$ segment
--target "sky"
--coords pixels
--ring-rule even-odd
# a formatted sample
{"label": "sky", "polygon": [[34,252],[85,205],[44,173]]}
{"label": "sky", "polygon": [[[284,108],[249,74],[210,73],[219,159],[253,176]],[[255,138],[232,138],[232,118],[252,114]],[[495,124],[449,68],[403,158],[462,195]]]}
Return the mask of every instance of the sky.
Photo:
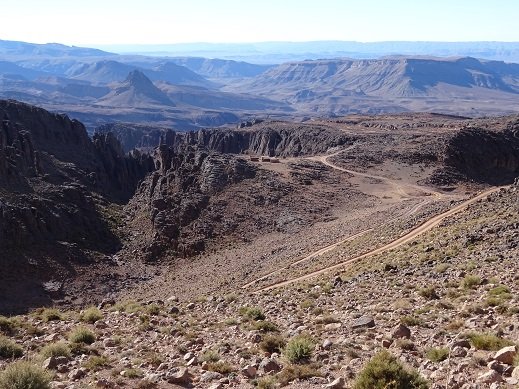
{"label": "sky", "polygon": [[412,41],[519,41],[519,29],[516,24],[519,13],[519,0],[182,0],[0,0],[0,39],[43,43],[56,42],[70,45],[87,46],[118,44],[164,44],[200,42],[229,43],[280,41],[344,40],[365,42],[399,40]]}

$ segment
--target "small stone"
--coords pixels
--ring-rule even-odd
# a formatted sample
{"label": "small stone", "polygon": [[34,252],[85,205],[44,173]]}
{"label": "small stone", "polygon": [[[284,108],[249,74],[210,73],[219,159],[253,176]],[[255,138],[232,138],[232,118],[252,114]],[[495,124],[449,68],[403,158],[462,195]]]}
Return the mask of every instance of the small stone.
{"label": "small stone", "polygon": [[345,387],[345,383],[344,378],[340,377],[330,383],[325,386],[326,388],[335,389],[342,389]]}
{"label": "small stone", "polygon": [[511,378],[515,378],[519,379],[519,366],[517,367],[515,367],[511,375],[513,377]]}
{"label": "small stone", "polygon": [[170,296],[166,301],[166,303],[178,302],[179,300],[177,296]]}
{"label": "small stone", "polygon": [[468,353],[466,349],[462,347],[457,346],[452,349],[451,354],[452,357],[463,357],[467,356]]}
{"label": "small stone", "polygon": [[112,388],[114,387],[113,383],[109,381],[106,379],[99,379],[96,383],[96,387],[101,388]]}
{"label": "small stone", "polygon": [[370,316],[362,316],[354,321],[352,325],[353,330],[354,329],[365,328],[370,328],[375,327],[375,323],[374,319]]}
{"label": "small stone", "polygon": [[261,361],[261,362],[259,366],[259,369],[266,373],[273,372],[278,373],[281,369],[281,367],[278,362],[277,362],[273,359],[266,358]]}
{"label": "small stone", "polygon": [[194,366],[198,364],[198,361],[195,355],[194,357],[189,360],[186,364],[188,366]]}
{"label": "small stone", "polygon": [[392,339],[396,339],[403,338],[410,339],[411,335],[411,330],[406,326],[402,324],[398,324],[395,328],[392,333]]}
{"label": "small stone", "polygon": [[66,389],[68,385],[62,382],[60,382],[54,381],[50,383],[50,387],[53,389]]}
{"label": "small stone", "polygon": [[54,334],[47,335],[44,339],[45,342],[53,342],[57,341],[60,337],[60,335],[56,333],[52,333]]}
{"label": "small stone", "polygon": [[180,311],[178,307],[174,306],[173,306],[169,309],[169,313],[172,314],[174,314],[175,315],[180,313]]}
{"label": "small stone", "polygon": [[325,350],[329,350],[332,346],[333,344],[331,340],[327,339],[325,339],[322,344],[322,348]]}
{"label": "small stone", "polygon": [[189,303],[186,307],[186,308],[191,310],[195,308],[196,304],[195,306],[195,303]]}
{"label": "small stone", "polygon": [[383,339],[381,343],[382,347],[387,348],[389,348],[393,342],[392,340],[388,339]]}
{"label": "small stone", "polygon": [[517,353],[517,349],[516,346],[509,346],[503,348],[496,352],[493,358],[495,360],[508,365],[512,365],[515,357]]}
{"label": "small stone", "polygon": [[72,380],[78,380],[86,376],[86,372],[85,369],[81,368],[77,369],[75,369],[70,372],[68,377]]}
{"label": "small stone", "polygon": [[340,329],[342,325],[341,323],[329,323],[324,326],[324,328],[326,331],[330,331]]}
{"label": "small stone", "polygon": [[179,371],[172,375],[168,377],[168,382],[174,384],[181,385],[189,385],[192,381],[192,376],[189,372],[187,368],[181,368]]}
{"label": "small stone", "polygon": [[253,378],[256,376],[257,372],[257,371],[256,367],[250,365],[246,365],[242,370],[242,374],[246,377],[249,378]]}
{"label": "small stone", "polygon": [[107,338],[103,340],[103,343],[104,347],[109,348],[117,347],[118,346],[118,342],[111,338]]}
{"label": "small stone", "polygon": [[218,382],[219,383],[214,383],[210,386],[209,387],[208,389],[222,389],[224,388],[223,384]]}
{"label": "small stone", "polygon": [[42,366],[44,369],[51,370],[56,369],[59,364],[57,361],[57,358],[53,356],[52,356],[48,358],[43,362]]}
{"label": "small stone", "polygon": [[477,382],[480,383],[485,383],[489,384],[497,382],[503,382],[503,379],[499,373],[494,370],[490,370],[490,371],[481,375],[477,377]]}

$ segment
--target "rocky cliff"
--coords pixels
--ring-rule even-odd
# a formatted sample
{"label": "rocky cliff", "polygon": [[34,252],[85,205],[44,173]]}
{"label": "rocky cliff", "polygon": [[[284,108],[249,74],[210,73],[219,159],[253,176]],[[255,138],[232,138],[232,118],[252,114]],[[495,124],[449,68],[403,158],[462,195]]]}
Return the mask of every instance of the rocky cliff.
{"label": "rocky cliff", "polygon": [[508,128],[501,131],[494,131],[473,127],[463,129],[450,139],[446,149],[445,158],[445,165],[454,170],[464,178],[472,181],[500,185],[511,183],[519,174],[519,121],[509,123]]}
{"label": "rocky cliff", "polygon": [[[17,295],[10,302],[23,302],[26,294],[42,292],[42,282],[54,277],[65,278],[75,273],[74,266],[117,251],[121,245],[114,228],[117,223],[116,211],[117,203],[126,202],[133,194],[138,183],[154,166],[152,159],[136,152],[126,156],[113,135],[98,136],[90,140],[82,124],[63,115],[53,114],[41,109],[14,101],[0,101],[0,230],[0,266],[4,269],[0,273],[0,282],[3,286],[2,296]],[[35,296],[31,295],[27,299],[35,302]]]}

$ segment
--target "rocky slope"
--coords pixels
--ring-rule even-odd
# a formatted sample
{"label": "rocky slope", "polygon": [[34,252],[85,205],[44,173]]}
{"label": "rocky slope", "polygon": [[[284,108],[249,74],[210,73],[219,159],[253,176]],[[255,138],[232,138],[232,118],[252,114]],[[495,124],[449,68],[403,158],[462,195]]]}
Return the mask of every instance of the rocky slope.
{"label": "rocky slope", "polygon": [[[297,389],[352,388],[367,362],[380,351],[386,349],[403,365],[418,372],[430,388],[514,388],[519,382],[519,368],[515,367],[518,351],[519,324],[516,304],[519,298],[517,283],[519,188],[517,184],[491,195],[406,246],[353,265],[341,272],[325,275],[308,283],[262,293],[203,294],[191,301],[179,301],[177,297],[164,293],[151,300],[106,301],[96,310],[58,312],[46,310],[3,320],[1,330],[8,339],[22,348],[17,358],[23,353],[50,373],[54,388],[78,387],[85,385],[113,388],[125,387],[262,388],[284,387]],[[290,349],[305,338],[304,358],[297,359]],[[80,326],[91,334],[90,338],[73,336]],[[0,358],[0,369],[14,362]]]}
{"label": "rocky slope", "polygon": [[0,101],[0,116],[2,120],[0,131],[0,246],[2,253],[2,293],[1,310],[13,305],[35,304],[43,295],[42,283],[55,276],[59,279],[61,274],[52,275],[53,271],[73,274],[72,264],[94,258],[95,252],[110,253],[120,246],[119,239],[113,232],[109,215],[111,207],[128,200],[132,195],[137,184],[154,165],[150,159],[137,153],[125,156],[113,135],[97,136],[94,140],[90,140],[82,124],[65,116],[53,114],[38,108],[13,101]]}

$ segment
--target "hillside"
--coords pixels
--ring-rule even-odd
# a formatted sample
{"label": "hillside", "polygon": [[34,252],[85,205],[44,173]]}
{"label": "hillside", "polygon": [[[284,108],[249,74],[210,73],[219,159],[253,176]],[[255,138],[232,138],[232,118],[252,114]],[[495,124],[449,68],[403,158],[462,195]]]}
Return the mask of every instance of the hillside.
{"label": "hillside", "polygon": [[[326,111],[337,114],[362,112],[366,109],[385,111],[430,110],[455,113],[477,112],[481,109],[488,110],[497,109],[484,100],[488,98],[499,100],[501,109],[513,111],[514,101],[519,90],[519,65],[492,61],[481,61],[471,58],[447,59],[423,58],[407,58],[403,57],[372,60],[323,60],[286,63],[273,68],[262,74],[241,84],[227,87],[231,90],[243,90],[289,102],[302,111],[315,112]],[[451,104],[450,111],[444,106]]]}

